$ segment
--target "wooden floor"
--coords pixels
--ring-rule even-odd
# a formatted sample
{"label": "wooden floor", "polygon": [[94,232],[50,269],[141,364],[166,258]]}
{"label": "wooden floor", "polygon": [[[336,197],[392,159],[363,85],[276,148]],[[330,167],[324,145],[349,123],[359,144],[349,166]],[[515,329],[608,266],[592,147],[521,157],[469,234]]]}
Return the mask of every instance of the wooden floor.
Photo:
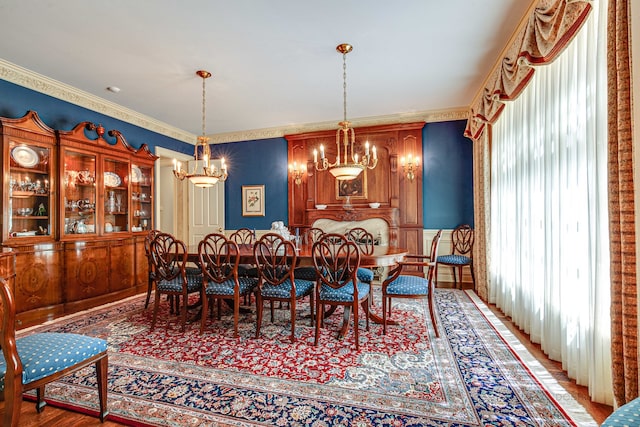
{"label": "wooden floor", "polygon": [[[612,407],[591,402],[586,387],[576,385],[575,381],[569,379],[561,367],[560,362],[550,361],[541,350],[539,345],[533,344],[529,341],[529,337],[512,324],[509,318],[505,317],[495,306],[489,306],[495,315],[504,322],[511,331],[541,363],[553,376],[559,384],[563,386],[592,416],[597,423],[601,424],[612,411]],[[75,427],[98,426],[120,426],[123,424],[108,421],[103,424],[96,418],[49,406],[39,415],[35,410],[35,404],[24,401],[22,407],[22,413],[19,426],[30,427],[53,426]],[[3,403],[0,402],[0,410],[3,414]],[[448,286],[444,283],[438,285],[442,287]]]}

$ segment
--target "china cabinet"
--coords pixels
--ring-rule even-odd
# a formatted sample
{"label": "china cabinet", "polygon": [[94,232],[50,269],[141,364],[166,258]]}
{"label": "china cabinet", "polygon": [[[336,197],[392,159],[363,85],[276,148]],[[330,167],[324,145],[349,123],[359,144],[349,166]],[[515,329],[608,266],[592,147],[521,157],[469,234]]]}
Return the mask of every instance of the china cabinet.
{"label": "china cabinet", "polygon": [[18,327],[28,326],[59,315],[71,313],[138,293],[146,289],[147,264],[144,252],[144,235],[153,225],[153,190],[154,156],[145,145],[138,149],[131,147],[119,131],[113,129],[107,133],[101,125],[83,122],[68,131],[54,130],[45,125],[34,111],[19,119],[0,118],[3,147],[2,154],[3,179],[2,186],[3,214],[2,231],[2,247],[11,248],[15,258],[15,289]]}

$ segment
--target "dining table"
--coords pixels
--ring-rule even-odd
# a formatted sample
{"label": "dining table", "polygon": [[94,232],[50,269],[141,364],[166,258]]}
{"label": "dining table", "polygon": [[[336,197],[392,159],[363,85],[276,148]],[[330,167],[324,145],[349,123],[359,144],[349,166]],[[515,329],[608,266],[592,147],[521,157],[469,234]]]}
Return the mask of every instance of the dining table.
{"label": "dining table", "polygon": [[[407,249],[396,246],[377,245],[373,247],[373,251],[370,253],[361,252],[360,262],[359,266],[365,268],[388,267],[393,267],[403,260],[408,253]],[[296,247],[296,267],[313,266],[313,259],[312,244],[301,244]],[[254,264],[253,244],[242,244],[238,245],[240,256],[239,264]],[[350,307],[345,306],[342,325],[338,335],[338,339],[343,339],[349,329]],[[368,302],[366,301],[361,305],[364,311],[373,323],[382,324],[383,320],[381,316],[371,311]],[[199,264],[198,244],[188,245],[188,261]],[[337,306],[334,306],[325,313],[325,317],[332,315]],[[388,319],[386,324],[395,324],[396,322]]]}

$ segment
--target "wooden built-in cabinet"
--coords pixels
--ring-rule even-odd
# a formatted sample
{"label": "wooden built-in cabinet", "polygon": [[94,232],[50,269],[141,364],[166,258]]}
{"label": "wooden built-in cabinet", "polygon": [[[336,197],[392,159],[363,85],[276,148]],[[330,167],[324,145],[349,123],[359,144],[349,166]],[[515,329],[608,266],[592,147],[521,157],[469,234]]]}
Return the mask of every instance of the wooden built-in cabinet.
{"label": "wooden built-in cabinet", "polygon": [[[334,161],[336,153],[336,130],[313,132],[285,136],[288,142],[288,162],[307,165],[307,172],[299,185],[290,177],[288,189],[289,209],[289,227],[310,228],[316,220],[321,218],[332,219],[336,221],[356,221],[373,218],[381,218],[389,224],[389,242],[407,248],[412,253],[422,253],[423,205],[422,174],[418,173],[413,181],[407,179],[398,160],[407,154],[422,155],[422,132],[425,122],[418,122],[355,128],[356,142],[356,151],[363,153],[365,141],[377,147],[378,163],[374,169],[366,169],[358,183],[341,190],[339,182],[327,171],[316,171],[313,162],[313,150],[323,145],[327,158]],[[376,209],[368,207],[371,202],[380,202],[380,207]],[[315,205],[327,205],[326,209],[320,210],[316,209]],[[348,204],[345,195],[350,192],[355,195],[349,197]]]}
{"label": "wooden built-in cabinet", "polygon": [[35,112],[31,111],[19,119],[1,118],[3,180],[1,189],[3,202],[2,247],[11,249],[15,257],[15,293],[18,327],[25,327],[60,315],[72,313],[138,293],[146,289],[147,265],[143,244],[145,233],[153,227],[153,170],[156,158],[144,144],[140,149],[131,148],[120,132],[113,130],[107,134],[113,141],[106,141],[104,127],[87,122],[80,123],[69,131],[56,131],[46,126]]}

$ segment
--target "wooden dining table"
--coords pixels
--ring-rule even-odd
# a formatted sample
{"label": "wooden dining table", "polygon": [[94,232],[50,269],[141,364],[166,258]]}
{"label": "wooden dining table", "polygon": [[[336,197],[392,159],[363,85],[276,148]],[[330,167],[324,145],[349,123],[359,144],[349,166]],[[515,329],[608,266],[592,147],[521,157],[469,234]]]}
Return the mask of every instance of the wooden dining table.
{"label": "wooden dining table", "polygon": [[[402,261],[408,253],[407,249],[395,246],[374,246],[373,252],[369,254],[361,253],[360,263],[360,267],[366,268],[385,267],[391,267]],[[313,266],[312,244],[302,244],[296,248],[296,266]],[[240,264],[254,264],[255,260],[253,252],[253,245],[244,245],[239,245],[240,259]],[[345,306],[342,326],[338,335],[338,339],[343,339],[349,328],[349,320],[351,312],[350,307]],[[362,302],[362,308],[372,322],[382,324],[383,318],[370,310],[367,302]],[[188,260],[195,263],[199,263],[198,244],[188,246]],[[334,306],[326,312],[325,317],[332,315],[335,310],[336,306]],[[394,324],[395,322],[388,319],[387,324]]]}

